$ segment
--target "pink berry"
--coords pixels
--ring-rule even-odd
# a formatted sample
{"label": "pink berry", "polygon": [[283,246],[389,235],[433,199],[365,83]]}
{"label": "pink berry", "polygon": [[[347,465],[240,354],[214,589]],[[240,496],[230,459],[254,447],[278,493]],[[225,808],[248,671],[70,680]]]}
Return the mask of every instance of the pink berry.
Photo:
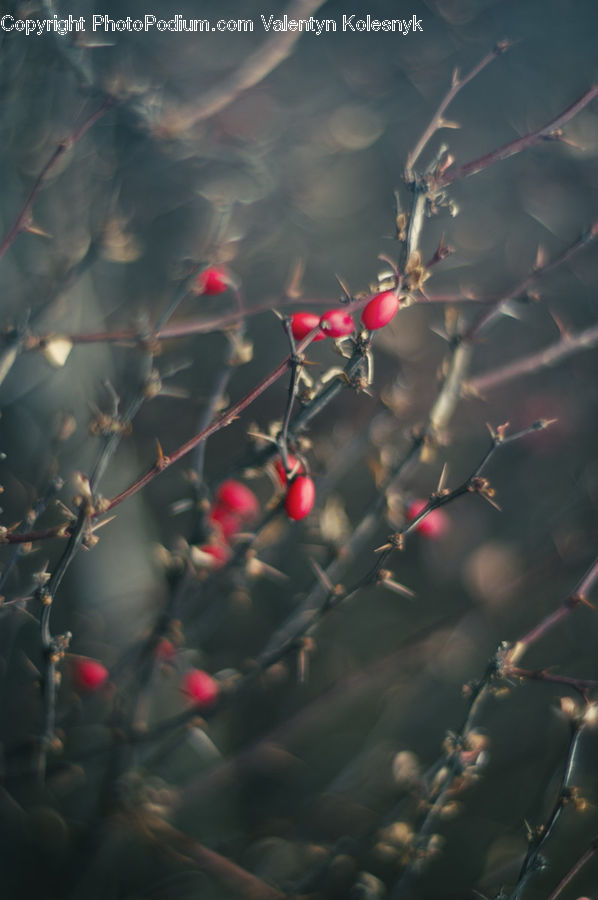
{"label": "pink berry", "polygon": [[224,540],[228,540],[241,530],[241,518],[227,507],[222,505],[216,504],[211,510],[209,518],[210,523],[216,526],[221,533]]}
{"label": "pink berry", "polygon": [[361,318],[364,327],[371,331],[376,330],[385,326],[392,320],[398,311],[399,307],[399,299],[393,291],[386,291],[373,297],[362,311]]}
{"label": "pink berry", "polygon": [[191,702],[203,708],[208,708],[212,706],[218,698],[220,691],[220,685],[215,679],[203,670],[193,669],[186,673],[182,680],[181,687],[182,691],[186,694]]}
{"label": "pink berry", "polygon": [[[433,509],[416,525],[416,531],[425,536],[434,539],[440,538],[446,533],[448,526],[448,518],[442,509]],[[427,505],[427,501],[420,499],[416,499],[410,505],[407,511],[407,518],[410,522],[417,517]]]}
{"label": "pink berry", "polygon": [[224,567],[230,556],[230,552],[229,548],[223,545],[215,543],[200,545],[198,549],[212,558],[211,568],[218,569]]}
{"label": "pink berry", "polygon": [[334,309],[326,312],[320,319],[320,327],[325,334],[333,338],[339,338],[352,334],[355,328],[353,319],[351,315],[341,309]]}
{"label": "pink berry", "polygon": [[[291,317],[291,332],[296,341],[301,341],[306,335],[320,324],[320,318],[317,314],[309,312],[296,312]],[[320,341],[325,339],[325,334],[316,334],[314,341]]]}
{"label": "pink berry", "polygon": [[259,513],[259,503],[255,494],[247,486],[240,482],[235,480],[229,479],[221,484],[216,493],[216,498],[217,504],[235,513],[241,518],[245,520],[249,520],[255,518]]}
{"label": "pink berry", "polygon": [[[287,475],[281,458],[279,456],[274,463],[274,467],[279,480],[282,486],[287,485]],[[304,474],[304,469],[300,461],[292,454],[287,455],[289,467],[289,471],[298,474]]]}
{"label": "pink berry", "polygon": [[158,642],[155,648],[154,655],[157,660],[161,662],[171,662],[176,655],[176,647],[171,641],[165,638],[161,638]]}
{"label": "pink berry", "polygon": [[221,294],[227,290],[229,286],[229,280],[226,272],[221,268],[214,266],[210,266],[199,274],[196,280],[196,289],[200,294],[213,295]]}
{"label": "pink berry", "polygon": [[287,491],[285,501],[285,508],[288,518],[295,521],[305,518],[312,510],[315,500],[315,486],[313,481],[308,475],[298,475],[291,483]]}
{"label": "pink berry", "polygon": [[103,686],[108,679],[109,673],[107,668],[97,661],[90,659],[78,659],[74,662],[73,669],[73,677],[76,684],[79,689],[84,692],[94,692]]}

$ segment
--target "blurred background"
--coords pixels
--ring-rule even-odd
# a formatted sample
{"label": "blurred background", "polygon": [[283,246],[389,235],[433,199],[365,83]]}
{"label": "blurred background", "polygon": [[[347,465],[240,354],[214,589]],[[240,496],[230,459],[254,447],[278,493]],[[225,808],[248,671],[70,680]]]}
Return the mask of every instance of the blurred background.
{"label": "blurred background", "polygon": [[[398,259],[393,191],[408,199],[402,179],[406,157],[450,85],[453,69],[466,73],[501,39],[516,43],[461,92],[446,114],[462,127],[435,135],[422,163],[445,141],[460,164],[549,122],[597,81],[598,8],[592,0],[430,0],[401,7],[384,0],[356,9],[328,1],[314,15],[338,21],[337,33],[303,35],[273,72],[214,115],[177,131],[188,112],[267,40],[259,19],[285,10],[248,3],[162,3],[156,11],[136,2],[69,8],[6,3],[11,16],[81,15],[252,18],[256,28],[248,34],[86,33],[86,40],[2,33],[0,152],[1,231],[7,232],[54,147],[92,112],[103,89],[124,98],[63,158],[33,206],[38,234],[22,234],[2,259],[2,325],[48,335],[145,328],[156,320],[197,262],[227,265],[240,286],[254,357],[233,374],[226,396],[235,402],[285,357],[287,340],[271,309],[282,303],[292,272],[303,271],[297,307],[335,305],[340,295],[337,275],[354,292],[368,290],[386,267],[379,254]],[[303,880],[325,858],[344,857],[316,896],[346,897],[344,843],[375,830],[404,795],[391,769],[396,753],[409,750],[425,769],[438,758],[447,729],[459,729],[465,709],[460,687],[480,675],[501,640],[514,640],[564,600],[591,562],[598,542],[597,358],[589,349],[556,366],[463,399],[450,424],[445,447],[403,480],[400,504],[432,493],[446,461],[450,488],[468,477],[488,446],[486,423],[510,422],[515,431],[540,418],[559,420],[549,429],[501,451],[487,470],[502,512],[471,495],[447,507],[450,529],[436,542],[418,534],[391,561],[397,579],[417,594],[414,602],[379,588],[363,590],[321,623],[306,683],[298,684],[292,660],[281,665],[238,705],[154,753],[139,753],[121,788],[137,797],[138,782],[166,793],[169,821],[261,878],[301,894]],[[310,559],[326,566],[376,498],[376,466],[408,447],[411,428],[424,421],[438,389],[447,303],[429,302],[404,310],[376,344],[372,397],[346,390],[311,426],[308,458],[318,489],[318,513],[297,527],[277,519],[258,540],[258,556],[289,580],[215,581],[198,601],[188,593],[177,664],[155,679],[152,716],[158,719],[185,705],[177,690],[177,669],[243,670],[315,583]],[[566,142],[545,142],[449,189],[459,215],[443,210],[425,224],[422,253],[429,260],[442,236],[454,251],[425,285],[430,296],[499,297],[530,272],[540,247],[557,256],[598,218],[598,107],[595,102],[565,127]],[[445,846],[410,885],[408,896],[464,898],[513,882],[525,848],[524,819],[535,826],[548,816],[568,750],[567,722],[556,712],[561,689],[533,682],[489,701],[478,724],[489,740],[489,762],[480,781],[462,796],[457,815],[438,824]],[[206,873],[131,848],[123,835],[102,838],[88,865],[69,877],[77,827],[96,822],[97,794],[105,774],[101,758],[79,763],[77,754],[106,738],[106,705],[76,701],[66,678],[62,696],[72,730],[68,747],[81,778],[39,795],[24,775],[13,780],[10,796],[24,816],[8,847],[15,894],[45,883],[49,897],[236,897]],[[0,386],[3,526],[17,523],[57,472],[67,483],[59,498],[70,505],[75,471],[90,472],[99,445],[88,423],[112,404],[109,382],[125,407],[140,378],[138,352],[129,345],[75,344],[65,366],[54,367],[39,353],[21,353]],[[189,464],[182,461],[121,507],[94,549],[77,555],[56,600],[52,630],[73,632],[72,650],[112,665],[150,628],[169,591],[161,560],[190,533],[191,514],[172,506],[190,496]],[[165,342],[157,362],[165,391],[143,407],[101,484],[104,496],[117,494],[154,461],[157,438],[166,454],[195,432],[227,352],[226,336],[217,331]],[[539,297],[515,305],[474,349],[472,378],[595,324],[598,258],[592,245],[538,283]],[[2,746],[10,749],[35,731],[34,673],[39,635],[26,603],[1,610]],[[584,814],[567,809],[545,851],[549,867],[530,881],[525,898],[545,898],[596,833],[595,737],[582,741],[577,782],[590,803]],[[206,445],[205,478],[210,488],[239,470],[255,445],[247,431],[265,433],[284,412],[287,386],[284,378]],[[524,664],[598,679],[596,613],[581,607],[532,650]],[[54,566],[63,548],[54,540],[21,557],[2,588],[7,601],[30,594],[33,573]],[[420,17],[422,33],[342,33],[342,16]],[[172,320],[235,312],[234,294],[187,298]],[[367,549],[347,562],[343,584],[362,576],[396,524],[382,519]],[[393,885],[400,866],[370,849],[354,865]],[[343,362],[324,341],[309,352],[317,376]],[[245,472],[264,509],[274,493],[267,473]],[[598,873],[589,866],[564,898],[591,891]],[[397,817],[418,824],[422,811],[409,801]],[[466,322],[477,309],[465,301],[455,305]],[[25,881],[20,861],[34,856],[37,862]],[[42,523],[60,521],[60,510],[51,505]]]}

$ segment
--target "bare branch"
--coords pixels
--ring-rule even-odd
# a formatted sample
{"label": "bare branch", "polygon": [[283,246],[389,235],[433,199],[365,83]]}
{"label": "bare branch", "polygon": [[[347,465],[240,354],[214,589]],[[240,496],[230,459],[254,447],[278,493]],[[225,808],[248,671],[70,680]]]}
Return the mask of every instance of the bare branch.
{"label": "bare branch", "polygon": [[506,159],[523,151],[546,139],[560,138],[559,129],[569,121],[598,96],[598,85],[595,85],[555,118],[542,127],[520,138],[510,142],[487,154],[460,166],[452,165],[433,182],[434,188],[443,188],[457,181],[479,172],[502,160]]}
{"label": "bare branch", "polygon": [[[265,78],[290,55],[295,44],[301,35],[300,31],[289,30],[271,35],[266,41],[226,78],[202,96],[198,103],[165,115],[159,127],[169,136],[177,136],[219,112],[234,101],[238,96],[257,84]],[[289,19],[298,19],[308,17],[322,5],[325,0],[292,0],[285,12]]]}
{"label": "bare branch", "polygon": [[414,148],[409,154],[407,158],[405,173],[405,179],[409,182],[413,181],[414,177],[413,169],[418,159],[435,132],[446,125],[443,118],[445,111],[462,89],[479,74],[495,59],[513,45],[508,41],[501,41],[465,76],[459,79],[458,71],[455,70],[451,87],[437,109],[429,124],[420,137]]}

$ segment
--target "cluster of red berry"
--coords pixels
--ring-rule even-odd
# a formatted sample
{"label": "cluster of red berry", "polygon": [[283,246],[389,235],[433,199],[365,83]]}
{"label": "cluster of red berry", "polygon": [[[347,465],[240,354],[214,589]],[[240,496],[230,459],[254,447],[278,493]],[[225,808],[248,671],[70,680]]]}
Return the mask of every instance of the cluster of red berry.
{"label": "cluster of red berry", "polygon": [[[295,340],[300,341],[314,329],[319,328],[321,333],[315,333],[314,342],[322,340],[327,337],[338,338],[345,337],[353,333],[355,326],[353,318],[349,313],[341,309],[332,309],[319,316],[315,313],[304,311],[294,313],[291,318],[291,330]],[[379,329],[389,324],[399,310],[400,300],[394,291],[386,291],[373,296],[361,312],[361,321],[364,327],[371,331]]]}
{"label": "cluster of red berry", "polygon": [[[240,481],[229,479],[218,486],[208,519],[214,536],[210,542],[197,548],[209,557],[212,568],[222,568],[232,556],[230,541],[259,515],[260,508],[258,499],[252,490]],[[281,487],[285,490],[284,508],[289,519],[295,521],[305,518],[312,510],[315,500],[315,485],[300,459],[288,453],[286,469],[281,457],[275,459],[273,466]],[[330,309],[321,316],[310,312],[295,312],[291,318],[291,328],[294,339],[300,341],[317,327],[314,341],[345,337],[353,333],[355,328],[353,317],[343,309]],[[193,667],[182,676],[181,690],[198,709],[207,709],[213,706],[219,697],[221,689],[219,682],[205,671]],[[386,291],[373,296],[361,312],[361,321],[364,327],[371,331],[384,327],[393,319],[399,308],[399,299],[394,291]],[[71,665],[74,685],[83,693],[92,693],[100,690],[108,681],[109,671],[103,664],[90,658],[76,657]],[[195,291],[200,294],[217,295],[227,291],[231,283],[225,269],[213,266],[202,271],[195,281]],[[446,519],[442,510],[433,510],[416,526],[418,531],[429,537],[440,537],[446,529]],[[165,637],[159,640],[154,653],[156,660],[161,663],[173,663],[177,653],[175,645]],[[408,521],[416,518],[426,505],[424,500],[415,500],[407,511]]]}

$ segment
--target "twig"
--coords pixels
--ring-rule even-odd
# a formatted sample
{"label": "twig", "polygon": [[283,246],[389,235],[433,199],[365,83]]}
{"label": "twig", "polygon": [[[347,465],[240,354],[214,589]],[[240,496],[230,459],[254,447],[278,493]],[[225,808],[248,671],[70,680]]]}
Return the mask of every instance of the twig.
{"label": "twig", "polygon": [[464,384],[464,390],[473,394],[482,396],[486,392],[522,376],[536,373],[546,368],[552,367],[578,352],[595,347],[598,342],[598,325],[594,325],[576,334],[565,334],[556,342],[546,348],[494,369],[486,373],[475,376]]}
{"label": "twig", "polygon": [[547,899],[548,900],[558,900],[564,890],[574,879],[577,875],[598,852],[598,836],[596,836],[586,851],[578,859]]}
{"label": "twig", "polygon": [[0,244],[0,260],[20,233],[29,229],[32,223],[31,213],[33,205],[44,184],[62,156],[75,145],[96,122],[100,119],[111,109],[115,102],[113,98],[107,97],[98,109],[77,129],[68,137],[62,140],[57,146],[38,176],[18,216]]}
{"label": "twig", "polygon": [[453,123],[446,123],[443,117],[446,110],[461,90],[473,79],[478,75],[495,59],[513,45],[508,41],[501,41],[465,76],[459,79],[459,74],[456,68],[453,74],[451,88],[441,102],[428,125],[417,142],[413,150],[408,154],[405,173],[406,180],[411,182],[414,178],[414,167],[425,147],[436,132],[442,127],[455,127]]}
{"label": "twig", "polygon": [[[288,30],[273,34],[253,53],[227,77],[222,79],[215,87],[205,92],[198,102],[164,116],[160,125],[166,134],[177,136],[219,112],[234,101],[238,96],[263,80],[290,55],[295,44],[301,35],[300,31]],[[308,17],[322,5],[325,0],[293,0],[284,12],[289,20]]]}
{"label": "twig", "polygon": [[598,680],[592,679],[583,679],[551,672],[544,669],[529,670],[510,665],[504,674],[526,680],[541,681],[554,684],[558,684],[572,688],[578,691],[585,698],[589,689],[598,688]]}
{"label": "twig", "polygon": [[520,281],[503,296],[486,305],[484,309],[467,329],[463,337],[464,340],[474,340],[488,324],[492,323],[500,313],[504,304],[524,295],[529,286],[539,278],[554,270],[567,262],[590,243],[598,237],[598,221],[594,221],[590,226],[581,236],[557,256],[539,266],[535,266],[530,273]]}
{"label": "twig", "polygon": [[[242,398],[226,410],[207,427],[201,430],[167,456],[162,456],[145,474],[141,476],[127,488],[104,505],[104,512],[108,511],[135,494],[153,480],[162,472],[174,464],[198,446],[213,434],[232,423],[238,416],[242,412],[283,375],[292,363],[291,356],[287,356],[277,367]],[[312,341],[314,336],[312,332],[297,346],[297,353],[303,352]]]}
{"label": "twig", "polygon": [[527,883],[534,872],[541,871],[545,865],[541,857],[541,851],[556,827],[566,804],[570,801],[575,802],[574,791],[572,783],[580,741],[584,728],[583,721],[571,720],[571,735],[561,783],[551,812],[545,824],[531,832],[529,836],[530,844],[520,870],[517,882],[506,900],[518,900]]}
{"label": "twig", "polygon": [[594,85],[577,100],[556,117],[542,127],[491,152],[460,166],[452,165],[436,178],[432,180],[434,189],[441,189],[459,180],[482,171],[495,163],[517,154],[533,146],[543,140],[560,138],[559,129],[569,121],[590,103],[598,94],[598,85]]}
{"label": "twig", "polygon": [[[419,837],[429,834],[456,777],[461,770],[460,749],[465,746],[468,734],[471,730],[484,702],[496,681],[508,679],[510,674],[516,674],[515,663],[520,659],[526,648],[566,615],[584,599],[598,577],[598,557],[584,575],[571,595],[565,599],[558,611],[559,615],[553,614],[545,619],[541,624],[513,644],[501,645],[495,655],[490,661],[481,679],[468,685],[468,705],[464,721],[451,742],[455,749],[450,753],[445,755],[431,767],[432,771],[437,771],[444,766],[447,770],[446,776],[438,786],[432,804],[418,832]],[[391,896],[391,900],[399,899],[416,874],[415,866],[412,864],[407,867],[398,880]],[[568,759],[573,757],[570,751]],[[566,775],[569,769],[567,765]]]}
{"label": "twig", "polygon": [[558,609],[551,613],[514,643],[509,658],[510,664],[515,664],[531,646],[539,641],[544,635],[581,605],[587,604],[587,596],[598,579],[598,557],[597,557],[572,592],[563,602]]}

